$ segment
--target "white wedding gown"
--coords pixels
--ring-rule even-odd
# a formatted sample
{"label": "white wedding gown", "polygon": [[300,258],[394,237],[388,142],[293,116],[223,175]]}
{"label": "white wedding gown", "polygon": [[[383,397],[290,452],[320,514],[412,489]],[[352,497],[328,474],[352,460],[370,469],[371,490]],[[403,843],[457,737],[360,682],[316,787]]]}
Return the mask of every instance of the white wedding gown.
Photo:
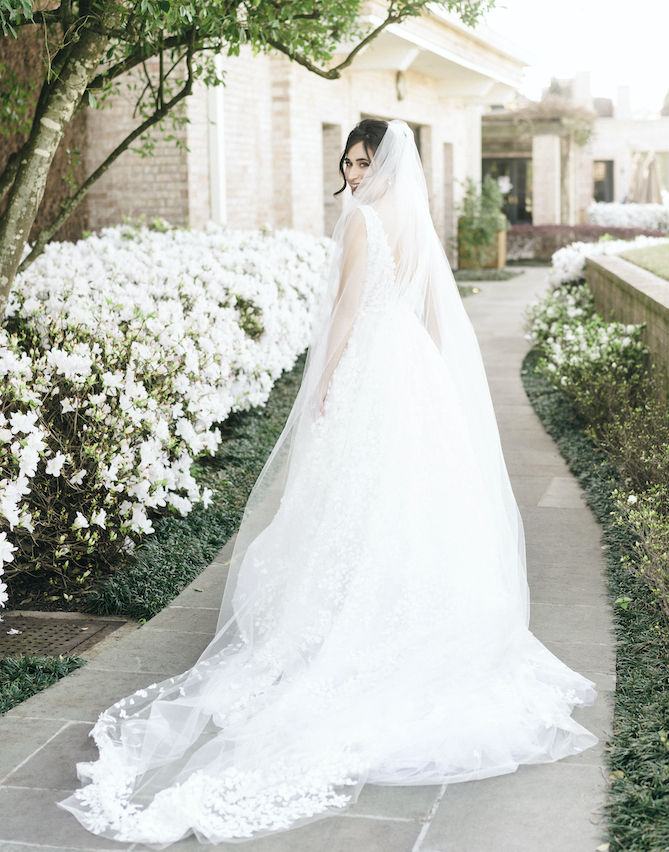
{"label": "white wedding gown", "polygon": [[471,433],[449,370],[416,312],[421,293],[393,288],[393,260],[379,215],[369,206],[361,207],[367,231],[367,268],[360,310],[326,396],[325,415],[315,419],[294,450],[279,512],[246,552],[233,599],[241,639],[202,659],[191,671],[123,700],[101,716],[93,732],[101,753],[98,763],[78,765],[81,778],[90,782],[64,803],[89,830],[118,840],[167,845],[192,832],[208,842],[239,840],[295,826],[347,806],[365,782],[399,785],[456,783],[514,771],[520,763],[552,761],[592,746],[598,740],[570,717],[571,708],[594,700],[593,685],[554,657],[527,629],[525,577],[502,570],[498,508],[482,476]]}

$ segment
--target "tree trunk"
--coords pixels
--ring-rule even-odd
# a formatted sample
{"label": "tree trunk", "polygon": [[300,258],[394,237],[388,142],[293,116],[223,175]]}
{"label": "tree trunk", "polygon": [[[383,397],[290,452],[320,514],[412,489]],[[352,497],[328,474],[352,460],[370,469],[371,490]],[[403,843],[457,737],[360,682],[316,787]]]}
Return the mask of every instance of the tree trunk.
{"label": "tree trunk", "polygon": [[84,29],[79,39],[72,47],[68,57],[58,76],[48,87],[38,106],[29,139],[24,149],[8,199],[6,210],[0,220],[0,319],[4,316],[9,296],[19,262],[43,196],[50,167],[66,126],[70,122],[90,80],[97,71],[102,54],[108,43],[108,37]]}

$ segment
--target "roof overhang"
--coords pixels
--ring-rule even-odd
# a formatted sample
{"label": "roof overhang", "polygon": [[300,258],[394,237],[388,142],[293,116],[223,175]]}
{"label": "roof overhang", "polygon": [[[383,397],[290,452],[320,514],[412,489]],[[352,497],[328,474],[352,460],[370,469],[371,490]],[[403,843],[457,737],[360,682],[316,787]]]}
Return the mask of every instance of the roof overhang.
{"label": "roof overhang", "polygon": [[[443,39],[432,39],[428,30],[419,31],[405,24],[388,26],[379,36],[358,54],[350,68],[353,72],[389,70],[404,72],[410,70],[438,80],[439,94],[445,97],[458,97],[477,100],[482,99],[486,102],[503,102],[512,94],[519,84],[525,62],[518,57],[481,38],[473,38],[473,31],[463,27],[474,43],[468,55],[444,43]],[[362,19],[373,28],[381,25],[382,19],[374,15],[367,15]],[[492,64],[485,62],[485,53],[503,56],[503,61]],[[485,50],[477,48],[484,56],[481,60],[476,57],[477,45],[485,45]],[[453,28],[452,20],[443,20],[436,28],[447,22],[447,28]]]}

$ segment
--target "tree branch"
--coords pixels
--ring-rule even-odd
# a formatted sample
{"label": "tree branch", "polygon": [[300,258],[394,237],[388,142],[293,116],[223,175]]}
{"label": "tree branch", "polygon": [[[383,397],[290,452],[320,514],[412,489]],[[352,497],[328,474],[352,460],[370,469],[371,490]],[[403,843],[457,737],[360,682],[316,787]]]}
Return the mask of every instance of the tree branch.
{"label": "tree branch", "polygon": [[[149,52],[138,50],[104,72],[96,76],[88,85],[87,91],[93,91],[101,89],[105,84],[156,55],[161,49],[161,45],[152,46]],[[183,46],[189,42],[189,36],[185,33],[184,35],[171,37],[162,41],[162,49],[168,49]]]}
{"label": "tree branch", "polygon": [[304,56],[293,52],[281,43],[268,40],[270,46],[286,55],[293,61],[301,65],[311,72],[316,74],[326,79],[337,79],[341,76],[341,72],[350,65],[358,54],[386,28],[390,25],[401,22],[406,15],[390,13],[382,23],[362,40],[340,64],[330,69],[324,69],[314,64]]}
{"label": "tree branch", "polygon": [[19,266],[18,273],[23,272],[37,257],[43,253],[45,245],[57,232],[85,196],[91,187],[132,143],[136,139],[165,117],[173,107],[192,93],[193,83],[193,56],[196,50],[196,45],[194,37],[195,30],[192,30],[186,58],[187,72],[187,78],[185,84],[179,92],[126,137],[106,159],[86,180],[78,189],[76,193],[64,202],[60,213],[51,225],[43,229],[38,235],[30,253]]}
{"label": "tree branch", "polygon": [[54,11],[34,11],[29,18],[24,15],[19,16],[16,20],[9,21],[7,25],[12,28],[18,28],[29,25],[37,25],[35,24],[46,25],[53,24],[62,22],[59,9]]}
{"label": "tree branch", "polygon": [[22,155],[27,143],[26,143],[17,151],[10,155],[6,166],[3,172],[0,176],[0,202],[10,190],[14,182],[18,169]]}

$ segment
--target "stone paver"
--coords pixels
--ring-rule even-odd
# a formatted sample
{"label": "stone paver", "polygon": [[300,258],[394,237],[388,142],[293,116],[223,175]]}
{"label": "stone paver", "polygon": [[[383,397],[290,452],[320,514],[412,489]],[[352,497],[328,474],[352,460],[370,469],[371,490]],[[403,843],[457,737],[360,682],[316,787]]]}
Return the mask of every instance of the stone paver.
{"label": "stone paver", "polygon": [[[536,852],[593,852],[601,841],[601,807],[604,793],[603,744],[610,730],[614,667],[610,616],[605,599],[599,529],[565,464],[526,400],[518,370],[527,347],[522,330],[523,307],[544,289],[545,269],[528,269],[518,279],[480,284],[483,292],[465,301],[481,343],[512,482],[526,526],[529,580],[532,593],[532,630],[566,663],[596,681],[601,697],[593,707],[575,711],[575,718],[600,736],[600,746],[556,764],[523,766],[513,775],[445,787],[365,787],[356,806],[345,814],[242,845],[249,852]],[[76,785],[74,762],[94,758],[95,750],[86,735],[98,713],[122,696],[193,664],[214,630],[231,548],[229,543],[207,570],[166,609],[143,628],[119,631],[88,652],[89,665],[11,711],[0,722],[0,852],[86,852],[90,850],[130,850],[129,846],[95,838],[54,804]],[[172,847],[177,852],[203,849],[192,837]],[[223,844],[219,848],[240,850],[240,844]]]}

